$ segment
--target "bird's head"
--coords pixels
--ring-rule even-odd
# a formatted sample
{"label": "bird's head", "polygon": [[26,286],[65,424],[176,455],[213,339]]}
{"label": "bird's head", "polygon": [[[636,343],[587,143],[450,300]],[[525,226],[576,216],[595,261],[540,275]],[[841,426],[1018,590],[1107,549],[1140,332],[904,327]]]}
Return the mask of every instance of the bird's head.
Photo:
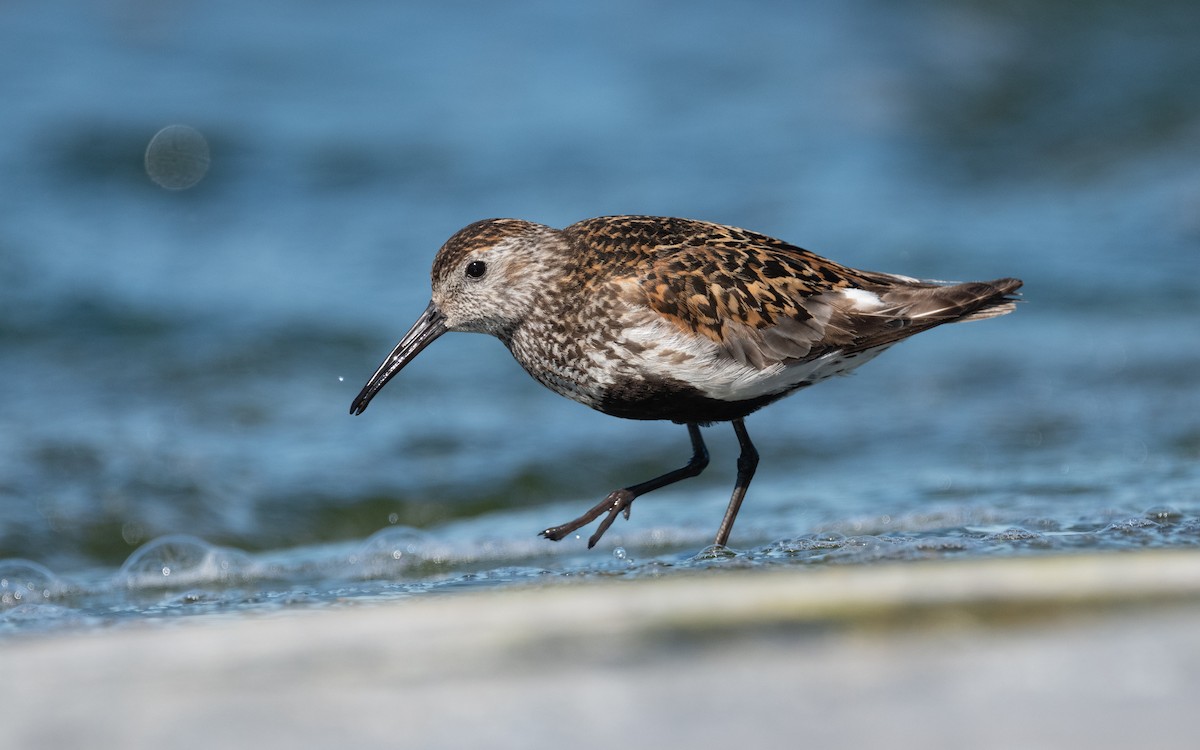
{"label": "bird's head", "polygon": [[432,302],[442,313],[447,331],[481,332],[504,338],[529,314],[543,286],[547,265],[545,256],[559,240],[557,231],[545,226],[515,219],[489,219],[471,224],[453,235],[438,252],[431,272]]}
{"label": "bird's head", "polygon": [[416,322],[371,377],[351,406],[351,413],[360,414],[379,390],[424,348],[447,331],[487,333],[506,340],[534,307],[552,266],[546,256],[555,252],[563,242],[557,231],[545,226],[517,219],[490,219],[471,224],[454,234],[437,252],[431,274],[432,300]]}

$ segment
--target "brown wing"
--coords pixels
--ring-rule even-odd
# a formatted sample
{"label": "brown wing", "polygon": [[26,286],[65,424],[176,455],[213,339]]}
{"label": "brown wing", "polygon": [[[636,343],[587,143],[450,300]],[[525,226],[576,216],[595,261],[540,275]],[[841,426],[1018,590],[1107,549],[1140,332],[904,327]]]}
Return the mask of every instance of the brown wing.
{"label": "brown wing", "polygon": [[[683,331],[700,334],[722,345],[731,357],[760,369],[781,362],[811,359],[834,350],[854,352],[886,345],[942,323],[1002,314],[1013,309],[1010,295],[1021,283],[1007,278],[996,282],[941,285],[902,277],[855,270],[771,237],[732,227],[683,219],[625,216],[593,219],[568,227],[563,233],[597,251],[587,255],[602,264],[615,263],[638,270],[619,284],[631,303],[644,305]],[[867,296],[847,295],[845,290],[862,290]]]}

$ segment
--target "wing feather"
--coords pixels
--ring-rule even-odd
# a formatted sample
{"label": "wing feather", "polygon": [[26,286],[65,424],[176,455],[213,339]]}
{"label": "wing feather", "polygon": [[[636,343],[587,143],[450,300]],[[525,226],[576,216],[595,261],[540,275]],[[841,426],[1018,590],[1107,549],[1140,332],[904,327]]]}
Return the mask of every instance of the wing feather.
{"label": "wing feather", "polygon": [[623,216],[586,220],[563,230],[572,240],[607,250],[606,262],[630,270],[629,274],[615,274],[616,287],[629,305],[648,308],[682,333],[698,334],[718,344],[731,359],[759,370],[809,361],[834,352],[850,353],[874,350],[943,323],[999,316],[1014,309],[1014,293],[1022,283],[1014,279],[956,284],[921,281],[907,277],[855,270],[776,239],[742,229],[692,220]]}

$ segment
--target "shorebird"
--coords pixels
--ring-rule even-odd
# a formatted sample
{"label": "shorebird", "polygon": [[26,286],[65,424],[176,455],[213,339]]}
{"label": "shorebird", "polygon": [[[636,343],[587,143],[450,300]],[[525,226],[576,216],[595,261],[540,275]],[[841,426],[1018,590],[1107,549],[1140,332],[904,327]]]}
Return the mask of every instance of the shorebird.
{"label": "shorebird", "polygon": [[772,237],[738,228],[688,219],[645,216],[611,216],[584,220],[560,230],[519,219],[489,219],[470,224],[453,235],[439,250],[432,265],[432,301],[354,399],[350,413],[360,415],[383,386],[435,339],[450,331],[486,333],[497,337],[531,376],[551,390],[607,414],[628,419],[669,420],[687,427],[693,454],[684,467],[614,491],[580,518],[539,532],[556,542],[604,515],[587,544],[592,548],[621,513],[627,518],[637,497],[702,472],[710,459],[699,428],[717,422],[731,422],[740,446],[734,490],[714,542],[724,547],[759,460],[744,423],[745,416],[797,390],[855,369],[902,339],[942,324],[989,318],[1013,312],[1021,281],[1010,277],[988,282],[946,283],[853,269]]}

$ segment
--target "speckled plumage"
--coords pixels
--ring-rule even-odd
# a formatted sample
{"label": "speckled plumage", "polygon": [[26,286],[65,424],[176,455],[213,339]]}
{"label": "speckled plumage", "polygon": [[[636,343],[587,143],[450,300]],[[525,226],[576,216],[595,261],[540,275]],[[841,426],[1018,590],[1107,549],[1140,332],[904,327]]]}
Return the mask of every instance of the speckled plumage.
{"label": "speckled plumage", "polygon": [[426,345],[446,330],[484,332],[500,338],[527,372],[553,391],[614,416],[636,419],[665,419],[688,425],[694,456],[684,469],[615,492],[578,520],[542,532],[554,540],[607,513],[589,547],[636,496],[703,470],[708,458],[697,425],[732,420],[742,448],[738,484],[716,542],[723,545],[758,459],[741,420],[753,411],[798,389],[854,369],[898,341],[940,324],[998,316],[1012,311],[1019,279],[949,284],[852,269],[766,235],[711,223],[667,217],[615,216],[585,220],[560,230],[516,219],[494,219],[473,223],[452,236],[436,255],[432,272],[433,299],[426,311],[358,395],[351,410],[360,414],[380,388]]}

